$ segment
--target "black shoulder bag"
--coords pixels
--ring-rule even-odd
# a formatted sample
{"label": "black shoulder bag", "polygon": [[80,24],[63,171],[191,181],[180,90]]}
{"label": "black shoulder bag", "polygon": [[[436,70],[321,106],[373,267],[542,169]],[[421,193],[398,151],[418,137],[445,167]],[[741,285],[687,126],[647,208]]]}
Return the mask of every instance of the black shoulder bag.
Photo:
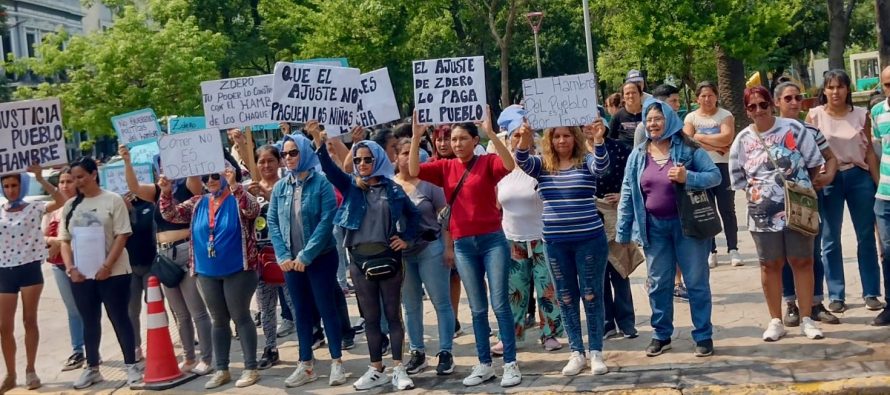
{"label": "black shoulder bag", "polygon": [[477,160],[479,156],[475,156],[468,164],[465,171],[459,181],[452,193],[446,205],[438,214],[438,221],[444,230],[449,230],[450,226],[451,209],[465,181]]}
{"label": "black shoulder bag", "polygon": [[707,239],[712,238],[719,234],[722,230],[721,221],[713,197],[705,190],[687,190],[685,184],[675,184],[676,197],[679,215],[683,234],[688,237],[698,239]]}

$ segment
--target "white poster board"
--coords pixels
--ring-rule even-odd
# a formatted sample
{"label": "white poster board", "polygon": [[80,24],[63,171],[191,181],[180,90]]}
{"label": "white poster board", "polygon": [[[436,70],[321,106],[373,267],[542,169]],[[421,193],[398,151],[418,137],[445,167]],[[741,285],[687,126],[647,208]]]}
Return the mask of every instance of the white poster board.
{"label": "white poster board", "polygon": [[333,137],[349,131],[351,127],[358,124],[357,110],[360,94],[360,70],[353,68],[334,67],[315,64],[300,64],[284,62],[279,62],[275,65],[271,111],[273,121],[305,123],[310,120],[316,120],[325,127],[329,137]]}
{"label": "white poster board", "polygon": [[229,129],[250,125],[267,123],[271,121],[270,110],[272,99],[272,75],[260,75],[262,76],[235,78],[202,82],[201,87],[206,128]]}
{"label": "white poster board", "polygon": [[206,129],[198,131],[162,136],[158,142],[160,153],[162,173],[168,179],[178,179],[193,176],[224,172],[226,162],[224,158],[222,144],[219,129]]}
{"label": "white poster board", "polygon": [[149,141],[149,142],[132,147],[130,151],[131,160],[133,164],[142,163],[153,164],[156,156],[160,153],[157,141]]}
{"label": "white poster board", "polygon": [[414,101],[419,123],[427,125],[448,124],[482,120],[485,112],[486,100],[484,58],[480,56],[471,57],[413,61]]}
{"label": "white poster board", "polygon": [[527,111],[527,118],[532,129],[541,129],[562,126],[579,126],[588,125],[598,118],[597,97],[597,85],[595,76],[590,73],[574,75],[524,80],[523,82],[524,106]]}
{"label": "white poster board", "polygon": [[[101,185],[103,189],[122,195],[126,194],[129,190],[126,180],[124,165],[112,165],[110,166],[104,166],[100,167],[100,175]],[[140,184],[150,184],[154,183],[152,171],[153,167],[148,163],[141,163],[139,164],[133,164],[134,171]]]}
{"label": "white poster board", "polygon": [[150,108],[147,108],[112,117],[111,120],[113,127],[117,133],[118,139],[118,143],[129,147],[137,145],[147,141],[157,139],[163,133],[154,110]]}
{"label": "white poster board", "polygon": [[23,172],[31,163],[38,163],[44,167],[64,164],[68,162],[62,123],[62,113],[59,98],[0,103],[0,175]]}
{"label": "white poster board", "polygon": [[399,109],[397,104],[390,77],[387,68],[383,68],[368,73],[362,74],[360,82],[361,90],[361,94],[357,109],[359,122],[364,127],[370,127],[400,119]]}

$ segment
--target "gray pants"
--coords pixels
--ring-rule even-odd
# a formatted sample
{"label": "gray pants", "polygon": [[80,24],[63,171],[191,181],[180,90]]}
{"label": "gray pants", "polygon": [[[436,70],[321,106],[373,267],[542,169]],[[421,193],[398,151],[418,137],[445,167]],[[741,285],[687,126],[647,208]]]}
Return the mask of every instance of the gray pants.
{"label": "gray pants", "polygon": [[212,333],[212,340],[215,356],[215,370],[228,370],[232,337],[230,322],[234,321],[239,334],[244,360],[245,369],[257,370],[257,331],[249,309],[252,296],[256,290],[258,282],[258,274],[254,271],[243,271],[224,277],[214,277],[198,276],[198,284],[211,315],[213,328]]}
{"label": "gray pants", "polygon": [[[208,364],[212,363],[213,353],[210,315],[202,297],[198,290],[197,279],[187,274],[176,288],[162,287],[171,310],[175,317],[180,340],[187,360],[192,361],[196,360],[195,339],[196,328],[201,354],[201,360]],[[189,251],[188,243],[182,243],[174,248],[166,250],[159,250],[158,254],[162,254],[183,267],[188,267]]]}

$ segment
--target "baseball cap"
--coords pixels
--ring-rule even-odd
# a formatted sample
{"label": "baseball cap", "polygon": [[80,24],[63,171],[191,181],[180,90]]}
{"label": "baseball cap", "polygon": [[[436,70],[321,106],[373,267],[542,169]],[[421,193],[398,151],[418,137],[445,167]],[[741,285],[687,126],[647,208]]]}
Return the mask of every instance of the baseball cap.
{"label": "baseball cap", "polygon": [[627,76],[626,74],[625,82],[644,82],[644,79],[640,71],[635,69],[631,69],[633,70],[628,71]]}

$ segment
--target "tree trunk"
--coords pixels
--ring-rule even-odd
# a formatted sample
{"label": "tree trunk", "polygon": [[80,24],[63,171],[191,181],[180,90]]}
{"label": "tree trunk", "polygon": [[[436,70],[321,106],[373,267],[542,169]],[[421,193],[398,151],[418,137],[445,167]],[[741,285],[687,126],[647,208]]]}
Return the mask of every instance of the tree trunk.
{"label": "tree trunk", "polygon": [[499,108],[505,108],[511,104],[509,89],[509,54],[510,50],[508,45],[505,45],[500,48],[500,76],[501,88]]}
{"label": "tree trunk", "polygon": [[726,53],[724,49],[719,46],[715,47],[716,55],[716,62],[718,81],[719,98],[721,105],[732,113],[734,117],[737,131],[741,130],[749,124],[744,108],[743,95],[746,83],[744,63],[740,60],[733,57]]}
{"label": "tree trunk", "polygon": [[879,55],[881,68],[890,66],[890,0],[876,0],[875,6],[876,8],[876,20],[878,40]]}
{"label": "tree trunk", "polygon": [[829,69],[845,69],[844,55],[847,37],[850,29],[849,22],[851,14],[856,4],[856,0],[850,0],[845,7],[844,0],[828,0],[828,9],[830,26],[829,35]]}

